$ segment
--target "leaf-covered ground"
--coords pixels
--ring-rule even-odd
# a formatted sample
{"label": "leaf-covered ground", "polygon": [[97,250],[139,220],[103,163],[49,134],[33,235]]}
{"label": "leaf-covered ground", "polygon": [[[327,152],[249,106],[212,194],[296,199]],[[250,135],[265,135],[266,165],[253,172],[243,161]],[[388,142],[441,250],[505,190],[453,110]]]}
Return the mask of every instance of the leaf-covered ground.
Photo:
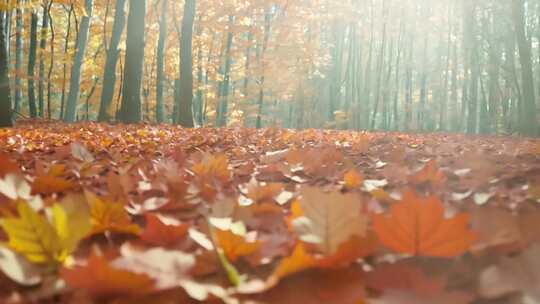
{"label": "leaf-covered ground", "polygon": [[0,264],[0,303],[361,303],[379,304],[438,303],[540,303],[540,139],[432,134],[365,133],[314,130],[294,131],[279,129],[184,129],[168,126],[116,126],[93,124],[64,124],[31,122],[0,130],[0,200],[1,229]]}

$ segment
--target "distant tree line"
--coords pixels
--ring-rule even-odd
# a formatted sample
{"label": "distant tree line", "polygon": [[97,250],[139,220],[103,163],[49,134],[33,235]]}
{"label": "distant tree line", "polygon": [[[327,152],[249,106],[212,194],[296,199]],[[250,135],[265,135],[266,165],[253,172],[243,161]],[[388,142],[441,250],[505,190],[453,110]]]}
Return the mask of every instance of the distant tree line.
{"label": "distant tree line", "polygon": [[536,0],[457,0],[439,1],[417,0],[228,1],[198,0],[173,1],[167,0],[0,0],[0,125],[7,126],[18,117],[61,119],[67,122],[90,120],[136,123],[141,121],[178,123],[186,127],[243,125],[248,127],[281,126],[291,128],[322,127],[359,130],[444,131],[490,134],[503,132],[538,136],[540,111],[540,2]]}

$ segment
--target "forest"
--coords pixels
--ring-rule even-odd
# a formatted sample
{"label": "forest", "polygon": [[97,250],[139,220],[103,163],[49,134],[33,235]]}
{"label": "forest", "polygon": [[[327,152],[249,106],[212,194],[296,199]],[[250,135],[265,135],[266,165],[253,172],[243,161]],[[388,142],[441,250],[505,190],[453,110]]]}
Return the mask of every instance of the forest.
{"label": "forest", "polygon": [[540,4],[536,1],[426,1],[362,0],[340,1],[225,1],[199,0],[198,3],[166,0],[137,2],[104,0],[84,1],[27,1],[3,0],[1,20],[3,38],[1,67],[2,83],[9,83],[9,94],[2,92],[3,122],[8,122],[10,95],[14,119],[35,117],[67,121],[103,121],[175,123],[185,126],[225,126],[352,129],[356,130],[445,131],[488,134],[495,133],[537,135],[540,97]]}
{"label": "forest", "polygon": [[257,304],[540,304],[540,23],[540,0],[0,0],[0,304],[162,304],[195,303]]}

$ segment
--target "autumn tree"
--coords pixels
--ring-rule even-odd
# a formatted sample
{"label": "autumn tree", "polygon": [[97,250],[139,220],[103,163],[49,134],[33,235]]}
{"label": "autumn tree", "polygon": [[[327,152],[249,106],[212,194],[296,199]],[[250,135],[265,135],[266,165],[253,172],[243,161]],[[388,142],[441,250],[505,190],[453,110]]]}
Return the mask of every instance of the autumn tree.
{"label": "autumn tree", "polygon": [[11,92],[10,87],[8,58],[7,47],[7,41],[5,23],[5,11],[0,11],[0,127],[8,127],[12,125],[12,120],[11,113],[12,109],[11,98]]}
{"label": "autumn tree", "polygon": [[194,127],[192,106],[193,94],[192,49],[193,24],[196,10],[196,0],[185,0],[184,9],[184,13],[182,23],[180,57],[180,91],[177,97],[178,111],[177,123],[185,127]]}
{"label": "autumn tree", "polygon": [[156,86],[156,121],[160,123],[165,121],[164,87],[165,83],[165,57],[166,43],[168,32],[168,27],[169,19],[168,21],[169,0],[161,0],[162,2],[160,21],[160,28],[156,62],[157,67]]}
{"label": "autumn tree", "polygon": [[125,8],[126,0],[116,0],[115,14],[112,34],[107,52],[107,58],[106,60],[103,78],[103,84],[98,119],[100,121],[110,121],[112,111],[111,107],[116,84],[116,75],[118,59],[120,55],[120,45],[122,34],[124,31],[126,21]]}
{"label": "autumn tree", "polygon": [[64,119],[67,122],[75,122],[77,118],[77,110],[79,103],[81,91],[80,85],[81,81],[81,75],[85,57],[92,14],[93,10],[94,2],[93,0],[85,0],[86,14],[82,19],[78,34],[76,53],[71,72],[71,77],[69,89],[69,95],[67,101],[66,111]]}
{"label": "autumn tree", "polygon": [[513,21],[519,52],[519,59],[521,66],[523,93],[523,98],[520,103],[520,128],[523,133],[531,136],[538,135],[538,124],[536,118],[535,90],[533,74],[533,67],[531,59],[531,43],[526,36],[525,32],[524,11],[524,6],[525,4],[523,0],[512,0],[512,11]]}
{"label": "autumn tree", "polygon": [[146,0],[129,0],[129,13],[128,17],[125,61],[123,93],[121,108],[117,114],[117,119],[122,122],[127,123],[136,123],[141,121],[142,117],[141,89],[142,83],[144,55],[145,33],[146,5]]}

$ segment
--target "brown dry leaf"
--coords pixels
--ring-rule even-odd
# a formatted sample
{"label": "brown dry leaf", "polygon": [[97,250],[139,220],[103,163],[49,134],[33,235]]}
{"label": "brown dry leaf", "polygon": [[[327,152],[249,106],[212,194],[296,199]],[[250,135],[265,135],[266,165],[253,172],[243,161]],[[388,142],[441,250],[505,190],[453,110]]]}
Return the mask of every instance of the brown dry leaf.
{"label": "brown dry leaf", "polygon": [[476,208],[471,214],[471,226],[472,228],[478,236],[477,240],[471,249],[471,251],[476,252],[483,251],[491,247],[519,243],[521,240],[521,235],[520,228],[518,224],[519,219],[507,211],[493,207],[489,207],[485,208]]}
{"label": "brown dry leaf", "polygon": [[437,278],[432,278],[426,275],[422,269],[410,262],[406,261],[400,261],[392,264],[389,263],[380,265],[376,265],[373,271],[366,273],[366,286],[383,293],[387,290],[398,290],[411,292],[419,296],[434,296],[438,295],[444,291],[446,283],[445,279]]}
{"label": "brown dry leaf", "polygon": [[341,244],[349,240],[352,236],[362,237],[366,236],[368,217],[363,211],[363,204],[359,197],[353,194],[343,194],[335,192],[327,193],[317,188],[309,187],[304,187],[301,192],[301,199],[294,208],[301,209],[302,216],[294,218],[292,221],[293,228],[303,242],[314,244],[320,253],[326,256],[334,255],[338,250]]}
{"label": "brown dry leaf", "polygon": [[517,292],[521,293],[535,303],[540,301],[540,258],[540,244],[535,244],[528,249],[522,252],[519,256],[513,257],[502,257],[498,263],[489,267],[482,271],[479,277],[479,292],[482,297],[489,299],[498,298],[508,294]]}

